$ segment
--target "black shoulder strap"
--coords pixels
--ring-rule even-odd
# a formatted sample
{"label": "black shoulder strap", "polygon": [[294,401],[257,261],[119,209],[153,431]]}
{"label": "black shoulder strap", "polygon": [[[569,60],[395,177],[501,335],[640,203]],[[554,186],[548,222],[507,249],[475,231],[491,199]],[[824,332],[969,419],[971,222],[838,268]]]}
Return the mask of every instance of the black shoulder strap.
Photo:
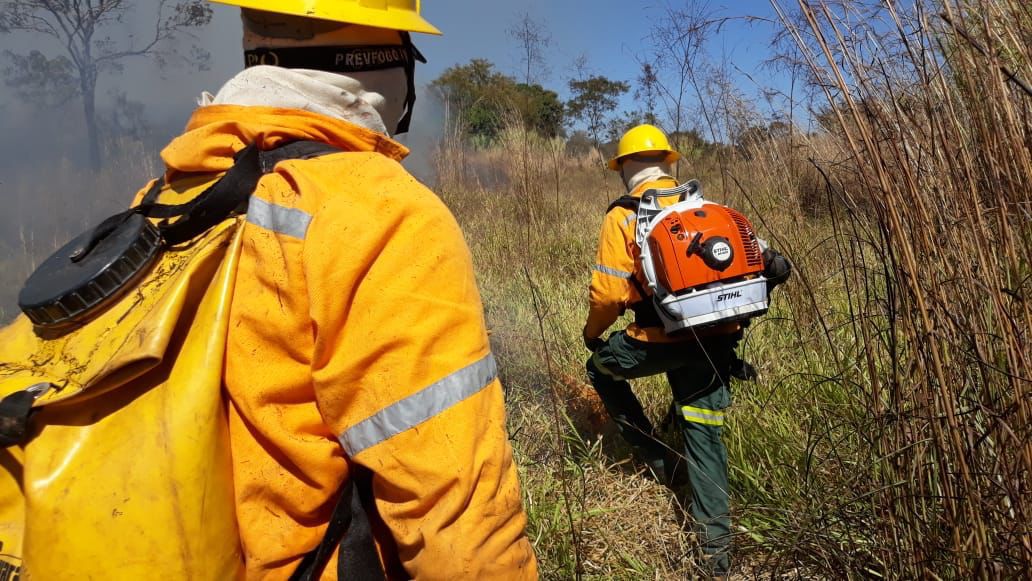
{"label": "black shoulder strap", "polygon": [[320,142],[298,141],[267,151],[260,151],[256,144],[250,144],[236,155],[234,164],[224,176],[209,188],[188,203],[174,206],[155,205],[142,210],[150,217],[180,216],[176,222],[159,226],[164,240],[168,245],[174,245],[193,239],[245,207],[262,176],[271,172],[279,162],[294,159],[308,159],[341,151],[336,148]]}
{"label": "black shoulder strap", "polygon": [[[102,240],[133,214],[142,214],[148,217],[166,220],[158,225],[165,246],[174,246],[195,238],[222,221],[246,208],[246,204],[262,175],[272,172],[278,162],[295,159],[307,159],[340,152],[339,148],[324,143],[312,141],[297,141],[266,151],[259,150],[256,144],[252,143],[236,154],[233,165],[218,181],[187,203],[170,205],[156,202],[164,183],[163,177],[156,180],[139,205],[108,218],[95,228],[87,243],[74,254],[73,260],[82,260]],[[167,222],[173,218],[179,218],[174,222]]]}
{"label": "black shoulder strap", "polygon": [[637,212],[640,202],[640,198],[635,197],[628,195],[624,195],[611,203],[605,212],[607,213],[617,207],[625,208]]}
{"label": "black shoulder strap", "polygon": [[271,173],[277,164],[283,161],[294,160],[305,160],[341,152],[339,148],[318,141],[295,141],[268,151],[260,152],[260,161],[262,173]]}
{"label": "black shoulder strap", "polygon": [[315,581],[320,577],[335,549],[339,546],[337,569],[337,580],[360,581],[383,581],[386,576],[374,543],[371,526],[359,486],[360,470],[354,465],[353,473],[349,475],[349,482],[343,485],[323,539],[315,549],[306,555],[289,579],[291,581]]}
{"label": "black shoulder strap", "polygon": [[25,439],[30,429],[29,420],[33,412],[34,394],[26,390],[12,393],[0,400],[0,446],[4,448],[21,444]]}

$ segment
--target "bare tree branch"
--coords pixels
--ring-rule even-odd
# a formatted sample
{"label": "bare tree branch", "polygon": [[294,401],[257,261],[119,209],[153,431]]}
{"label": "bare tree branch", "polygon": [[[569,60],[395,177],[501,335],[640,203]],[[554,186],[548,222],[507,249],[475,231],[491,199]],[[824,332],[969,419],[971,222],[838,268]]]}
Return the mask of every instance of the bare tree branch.
{"label": "bare tree branch", "polygon": [[[106,27],[122,23],[128,14],[140,4],[131,0],[8,0],[0,3],[0,33],[36,33],[55,38],[63,48],[73,69],[77,92],[83,103],[93,165],[98,168],[100,162],[94,103],[98,77],[101,73],[121,71],[120,62],[128,58],[151,56],[163,64],[169,55],[177,54],[174,47],[166,47],[167,42],[186,29],[205,25],[211,20],[212,10],[204,0],[159,0],[152,34],[139,46],[131,37],[125,46],[118,46],[110,36],[104,37],[102,30]],[[40,55],[31,59],[25,58],[6,71],[8,84],[23,88],[25,93],[55,91],[57,82],[72,83],[73,74],[66,77],[47,74],[46,67],[54,67],[60,62]],[[25,69],[33,66],[42,68],[35,70]]]}
{"label": "bare tree branch", "polygon": [[550,72],[545,57],[545,49],[551,44],[551,37],[545,25],[533,19],[529,13],[524,13],[517,22],[508,29],[508,35],[519,43],[521,55],[521,61],[525,68],[525,72],[523,82],[528,85],[537,83],[548,76]]}

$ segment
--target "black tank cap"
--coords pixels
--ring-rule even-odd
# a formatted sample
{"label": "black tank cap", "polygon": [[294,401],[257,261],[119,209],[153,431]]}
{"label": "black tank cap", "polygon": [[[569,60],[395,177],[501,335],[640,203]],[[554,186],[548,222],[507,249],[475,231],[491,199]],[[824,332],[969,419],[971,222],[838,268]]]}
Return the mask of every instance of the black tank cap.
{"label": "black tank cap", "polygon": [[94,236],[92,229],[75,238],[44,261],[28,279],[18,297],[18,305],[28,318],[37,326],[49,329],[62,329],[79,324],[112,303],[144,273],[158,255],[162,245],[160,232],[146,217],[132,213],[108,235],[101,240],[78,262],[71,258]]}

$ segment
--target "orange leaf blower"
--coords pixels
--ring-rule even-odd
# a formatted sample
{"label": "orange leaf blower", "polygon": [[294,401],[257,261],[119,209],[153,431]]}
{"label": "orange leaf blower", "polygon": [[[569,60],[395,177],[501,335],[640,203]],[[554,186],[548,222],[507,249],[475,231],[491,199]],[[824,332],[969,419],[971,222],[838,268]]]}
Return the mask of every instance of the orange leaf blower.
{"label": "orange leaf blower", "polygon": [[[636,239],[647,284],[652,293],[655,306],[668,333],[756,317],[768,310],[767,280],[763,275],[765,265],[761,247],[750,222],[740,213],[728,207],[703,200],[699,181],[693,180],[675,188],[647,190],[642,196],[637,208]],[[660,200],[678,195],[678,201],[663,208]]]}

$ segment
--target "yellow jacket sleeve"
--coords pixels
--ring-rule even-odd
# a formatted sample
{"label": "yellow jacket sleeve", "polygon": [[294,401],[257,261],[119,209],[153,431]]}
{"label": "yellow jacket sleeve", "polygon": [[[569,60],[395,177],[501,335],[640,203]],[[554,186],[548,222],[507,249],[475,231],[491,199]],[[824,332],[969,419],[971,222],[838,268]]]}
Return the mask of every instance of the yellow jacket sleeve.
{"label": "yellow jacket sleeve", "polygon": [[631,234],[633,225],[634,213],[622,208],[616,208],[606,214],[603,220],[595,263],[593,267],[589,291],[589,311],[584,333],[587,338],[592,339],[601,336],[618,318],[637,295],[633,288],[631,280],[635,271],[635,260],[631,248],[634,242]]}
{"label": "yellow jacket sleeve", "polygon": [[536,562],[527,536],[516,471],[506,431],[502,389],[490,350],[469,252],[456,222],[440,201],[393,162],[379,157],[362,166],[375,188],[364,195],[333,198],[313,218],[304,249],[306,283],[309,289],[315,346],[311,367],[317,403],[326,423],[334,429],[349,460],[371,471],[376,513],[389,532],[407,576],[420,579],[536,579]]}

